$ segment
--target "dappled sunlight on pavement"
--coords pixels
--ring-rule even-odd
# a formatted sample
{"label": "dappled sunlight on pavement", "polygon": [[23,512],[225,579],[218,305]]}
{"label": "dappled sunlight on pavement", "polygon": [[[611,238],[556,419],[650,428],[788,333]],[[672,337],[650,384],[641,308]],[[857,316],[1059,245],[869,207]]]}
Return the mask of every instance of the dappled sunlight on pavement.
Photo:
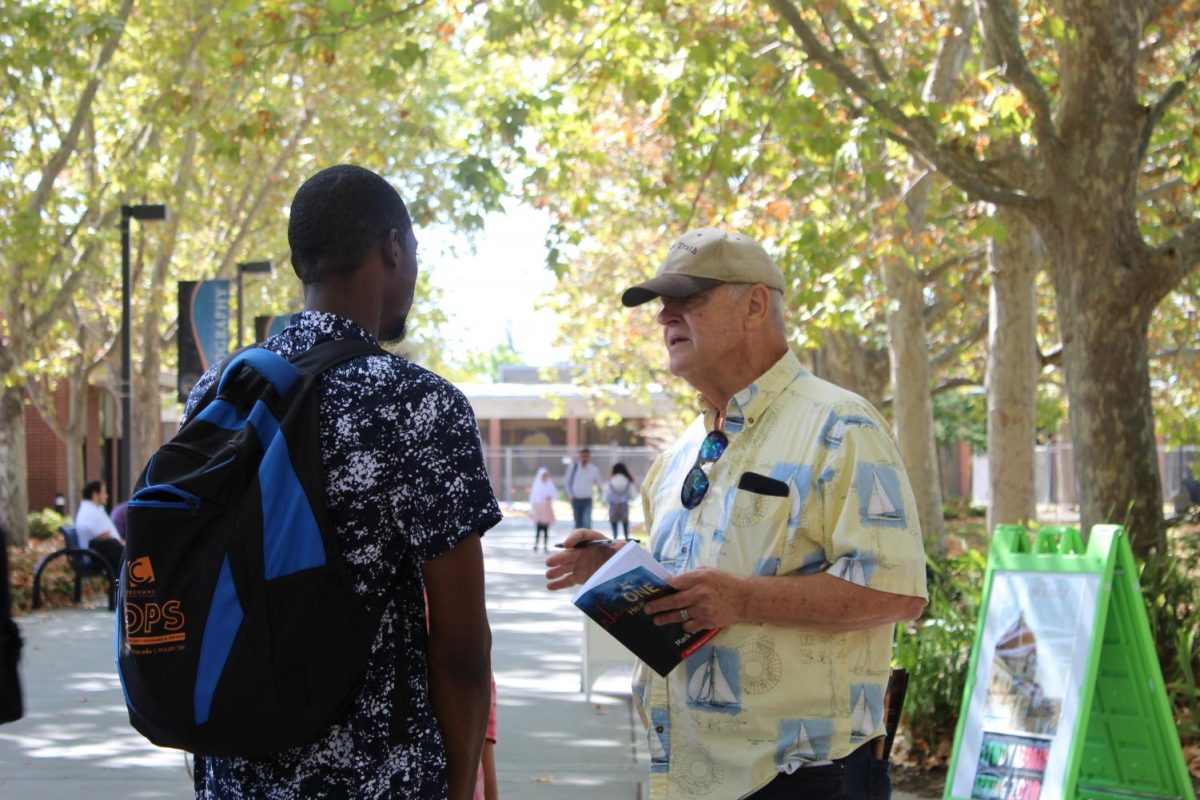
{"label": "dappled sunlight on pavement", "polygon": [[[581,691],[582,614],[571,604],[571,591],[551,593],[544,589],[544,553],[531,551],[533,531],[527,519],[508,519],[484,537],[488,611],[493,634],[493,666],[498,688],[499,738],[495,756],[502,799],[509,800],[642,800],[648,797],[648,763],[641,726],[634,720],[629,697],[629,667],[614,669],[596,683],[590,698]],[[0,799],[12,800],[132,800],[194,797],[183,752],[155,747],[130,728],[113,660],[113,614],[103,609],[64,609],[34,612],[19,620],[26,643],[22,665],[27,717],[0,727]],[[560,522],[550,541],[565,538],[567,525]]]}

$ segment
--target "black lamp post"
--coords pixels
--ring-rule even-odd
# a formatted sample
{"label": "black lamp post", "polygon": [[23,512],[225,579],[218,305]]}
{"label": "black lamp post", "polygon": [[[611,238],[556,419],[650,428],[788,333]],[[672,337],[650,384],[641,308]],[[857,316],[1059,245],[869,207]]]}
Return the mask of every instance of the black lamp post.
{"label": "black lamp post", "polygon": [[166,220],[167,210],[166,205],[156,204],[121,205],[120,227],[122,250],[122,307],[121,340],[122,365],[121,370],[121,433],[119,454],[118,487],[118,500],[128,499],[131,486],[131,441],[132,437],[131,406],[132,383],[131,378],[131,353],[130,320],[131,316],[130,261],[130,220],[149,221]]}
{"label": "black lamp post", "polygon": [[272,263],[268,260],[241,262],[236,265],[237,269],[237,347],[241,348],[243,344],[243,274],[247,272],[254,273],[272,273]]}

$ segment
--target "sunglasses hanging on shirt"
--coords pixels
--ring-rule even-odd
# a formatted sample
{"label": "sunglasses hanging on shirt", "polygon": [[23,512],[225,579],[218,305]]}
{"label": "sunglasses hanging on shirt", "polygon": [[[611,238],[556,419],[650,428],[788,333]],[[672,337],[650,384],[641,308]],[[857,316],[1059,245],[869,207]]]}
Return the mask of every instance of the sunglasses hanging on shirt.
{"label": "sunglasses hanging on shirt", "polygon": [[728,445],[728,438],[722,430],[712,430],[703,440],[694,464],[685,477],[681,491],[681,503],[685,509],[693,509],[700,504],[711,485],[707,473],[702,469],[706,465],[716,462],[724,453]]}

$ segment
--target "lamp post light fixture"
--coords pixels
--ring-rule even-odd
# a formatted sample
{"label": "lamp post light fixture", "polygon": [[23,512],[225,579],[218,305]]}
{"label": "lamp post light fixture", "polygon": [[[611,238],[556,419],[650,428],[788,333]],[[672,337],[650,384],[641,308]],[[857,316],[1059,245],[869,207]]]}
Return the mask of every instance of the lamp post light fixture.
{"label": "lamp post light fixture", "polygon": [[131,446],[132,440],[131,403],[132,384],[131,375],[131,336],[130,219],[136,219],[143,222],[165,220],[167,216],[167,206],[159,204],[121,205],[120,229],[122,250],[122,282],[121,352],[122,356],[121,377],[121,433],[119,453],[118,487],[117,500],[128,500],[131,485]]}
{"label": "lamp post light fixture", "polygon": [[247,272],[268,274],[272,273],[272,263],[268,259],[259,261],[243,262],[236,264],[237,272],[237,345],[239,349],[243,346],[243,274]]}

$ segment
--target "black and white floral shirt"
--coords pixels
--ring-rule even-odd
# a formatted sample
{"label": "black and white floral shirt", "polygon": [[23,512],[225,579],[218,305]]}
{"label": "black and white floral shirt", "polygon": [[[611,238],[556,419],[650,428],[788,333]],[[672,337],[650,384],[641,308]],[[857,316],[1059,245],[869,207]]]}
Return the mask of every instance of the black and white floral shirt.
{"label": "black and white floral shirt", "polygon": [[[346,721],[333,725],[317,742],[261,759],[196,757],[195,786],[197,798],[261,798],[314,800],[318,798],[394,798],[432,800],[446,797],[446,758],[439,728],[429,701],[427,674],[427,639],[420,565],[450,550],[468,535],[488,530],[502,519],[483,462],[480,440],[472,410],[462,394],[442,378],[398,356],[364,356],[328,370],[321,378],[321,436],[329,508],[355,590],[367,602],[392,595],[371,648],[365,684]],[[353,321],[328,313],[304,312],[263,346],[289,357],[327,339],[359,338],[374,342],[374,338]],[[408,683],[407,712],[395,718],[405,735],[393,734],[393,713],[398,674]],[[211,368],[192,390],[185,413],[186,419],[215,376]]]}

